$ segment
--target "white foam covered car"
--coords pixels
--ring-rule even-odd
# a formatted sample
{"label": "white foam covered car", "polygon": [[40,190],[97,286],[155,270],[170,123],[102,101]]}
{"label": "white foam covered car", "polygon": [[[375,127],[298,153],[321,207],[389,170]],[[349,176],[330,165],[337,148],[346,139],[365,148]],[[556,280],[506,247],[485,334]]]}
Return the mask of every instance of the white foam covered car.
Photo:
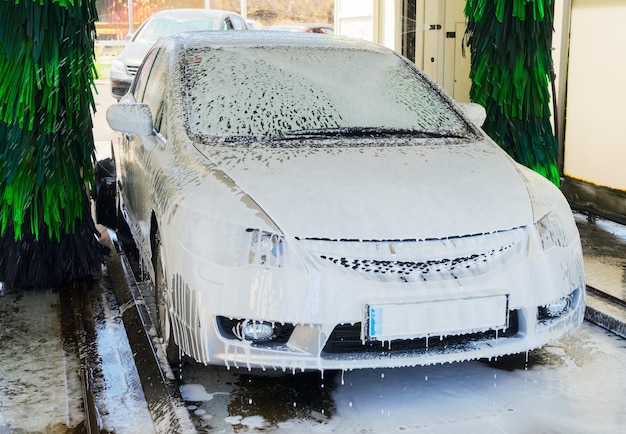
{"label": "white foam covered car", "polygon": [[120,132],[114,148],[120,214],[125,219],[156,287],[160,330],[166,348],[176,348],[206,364],[293,371],[408,366],[457,361],[525,352],[575,331],[584,318],[585,286],[580,240],[570,208],[560,191],[545,179],[513,161],[478,128],[485,110],[475,105],[458,106],[412,64],[387,49],[365,42],[317,35],[252,32],[179,34],[159,41],[147,55],[128,94],[106,112],[110,127]]}

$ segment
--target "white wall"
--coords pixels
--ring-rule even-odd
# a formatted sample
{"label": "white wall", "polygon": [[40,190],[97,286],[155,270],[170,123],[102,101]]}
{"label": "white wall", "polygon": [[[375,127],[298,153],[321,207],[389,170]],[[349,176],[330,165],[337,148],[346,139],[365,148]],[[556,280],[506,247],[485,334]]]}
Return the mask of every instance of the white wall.
{"label": "white wall", "polygon": [[401,36],[400,32],[401,26],[401,0],[379,0],[375,3],[375,7],[377,6],[379,18],[381,25],[378,30],[379,38],[378,43],[387,47],[399,53],[401,52]]}
{"label": "white wall", "polygon": [[566,176],[598,185],[626,191],[626,139],[624,131],[626,124],[626,111],[622,105],[626,100],[626,38],[624,32],[626,20],[626,0],[572,0],[570,47],[568,73],[568,86],[564,162],[564,172]]}
{"label": "white wall", "polygon": [[375,10],[374,6],[375,0],[335,0],[335,33],[339,35],[367,40],[376,42],[374,32],[375,25],[378,26],[374,14]]}
{"label": "white wall", "polygon": [[335,34],[367,40],[380,44],[398,52],[401,52],[401,42],[400,25],[402,0],[335,0]]}

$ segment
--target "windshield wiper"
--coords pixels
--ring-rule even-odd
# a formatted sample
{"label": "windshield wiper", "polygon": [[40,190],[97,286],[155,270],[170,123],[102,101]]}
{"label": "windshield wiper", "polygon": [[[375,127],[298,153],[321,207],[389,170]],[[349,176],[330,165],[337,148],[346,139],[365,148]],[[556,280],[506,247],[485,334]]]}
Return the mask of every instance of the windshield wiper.
{"label": "windshield wiper", "polygon": [[402,138],[448,138],[465,139],[471,137],[471,132],[457,132],[441,130],[431,130],[392,128],[366,127],[346,127],[344,128],[326,128],[286,131],[264,136],[233,136],[221,137],[219,141],[223,143],[246,143],[250,144],[257,143],[287,141],[307,139],[311,140],[329,138],[391,138],[395,137]]}
{"label": "windshield wiper", "polygon": [[398,136],[402,137],[429,138],[467,138],[468,135],[461,132],[456,132],[441,130],[428,130],[401,128],[354,127],[347,127],[345,128],[335,128],[298,130],[285,132],[283,137],[277,137],[278,140],[282,139],[299,138],[305,137],[309,138],[328,137],[370,137],[374,138],[381,137],[391,137]]}

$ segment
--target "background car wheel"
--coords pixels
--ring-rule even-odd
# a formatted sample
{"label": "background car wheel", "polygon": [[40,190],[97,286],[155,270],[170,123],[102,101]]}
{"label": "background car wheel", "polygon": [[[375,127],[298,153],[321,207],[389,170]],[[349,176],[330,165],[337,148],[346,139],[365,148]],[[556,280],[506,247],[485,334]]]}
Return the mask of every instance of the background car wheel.
{"label": "background car wheel", "polygon": [[168,287],[160,243],[160,237],[158,231],[155,236],[154,247],[154,260],[155,280],[154,285],[157,322],[156,327],[158,335],[162,340],[163,349],[168,362],[174,371],[180,377],[182,372],[180,364],[181,362],[180,351],[173,338],[172,328],[168,306],[166,300],[166,295],[169,289]]}
{"label": "background car wheel", "polygon": [[111,229],[117,229],[117,199],[116,182],[115,163],[113,159],[107,158],[96,163],[95,174],[96,185],[94,194],[96,218],[97,223],[101,224]]}

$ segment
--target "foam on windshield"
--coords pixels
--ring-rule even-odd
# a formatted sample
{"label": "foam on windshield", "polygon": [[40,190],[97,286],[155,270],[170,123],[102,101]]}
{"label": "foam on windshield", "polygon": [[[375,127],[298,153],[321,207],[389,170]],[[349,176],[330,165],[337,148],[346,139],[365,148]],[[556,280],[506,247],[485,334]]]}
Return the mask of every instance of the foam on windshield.
{"label": "foam on windshield", "polygon": [[189,51],[186,60],[186,72],[190,128],[194,134],[225,137],[240,136],[273,137],[294,131],[345,128],[391,128],[459,132],[468,130],[464,123],[435,89],[394,54],[353,49],[294,47],[253,48],[228,47],[220,49]]}

